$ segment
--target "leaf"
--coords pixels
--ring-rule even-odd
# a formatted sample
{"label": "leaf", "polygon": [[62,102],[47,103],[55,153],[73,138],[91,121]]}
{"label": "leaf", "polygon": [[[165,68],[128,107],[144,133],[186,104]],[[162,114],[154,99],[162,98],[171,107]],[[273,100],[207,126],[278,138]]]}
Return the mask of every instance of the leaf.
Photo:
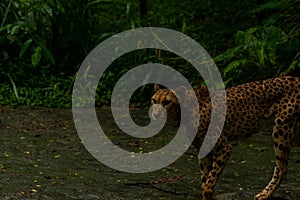
{"label": "leaf", "polygon": [[11,29],[10,28],[14,25],[12,24],[8,24],[2,27],[0,27],[0,32],[6,31]]}
{"label": "leaf", "polygon": [[19,96],[18,93],[17,88],[12,78],[8,73],[7,75],[10,80],[13,87],[13,89],[15,96],[17,99],[18,100],[19,100]]}
{"label": "leaf", "polygon": [[24,43],[21,48],[19,55],[19,58],[22,58],[28,48],[31,44],[32,43],[32,39],[30,39],[25,42]]}
{"label": "leaf", "polygon": [[43,52],[43,53],[46,59],[50,61],[52,65],[55,65],[55,61],[54,57],[52,53],[48,48],[44,47],[42,48]]}
{"label": "leaf", "polygon": [[20,24],[17,24],[13,26],[9,32],[12,36],[13,35],[19,32],[19,31],[22,27],[24,25]]}
{"label": "leaf", "polygon": [[242,67],[248,62],[247,59],[243,59],[239,60],[236,60],[232,62],[225,68],[223,72],[223,76],[226,77],[227,73],[230,72],[235,72],[237,69]]}
{"label": "leaf", "polygon": [[220,54],[214,58],[214,61],[217,62],[221,61],[226,62],[230,60],[240,52],[242,48],[242,45],[239,45],[233,48],[228,49],[228,50],[221,54]]}
{"label": "leaf", "polygon": [[42,48],[39,46],[35,48],[34,51],[34,52],[31,57],[31,62],[33,66],[33,67],[37,67],[40,62],[42,55]]}

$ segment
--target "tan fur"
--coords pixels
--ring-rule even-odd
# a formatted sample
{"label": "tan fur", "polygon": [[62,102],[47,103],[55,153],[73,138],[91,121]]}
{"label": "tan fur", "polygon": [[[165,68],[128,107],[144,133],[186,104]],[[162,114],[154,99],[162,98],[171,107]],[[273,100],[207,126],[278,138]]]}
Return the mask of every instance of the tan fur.
{"label": "tan fur", "polygon": [[[273,176],[271,180],[263,190],[255,196],[255,199],[260,200],[268,199],[277,189],[287,173],[287,166],[289,153],[293,145],[299,145],[300,131],[300,79],[295,77],[288,77],[283,77],[248,83],[230,88],[226,90],[227,108],[226,118],[222,133],[217,143],[210,154],[200,160],[200,169],[202,173],[201,179],[202,181],[202,199],[206,200],[217,199],[214,195],[214,188],[220,175],[222,172],[232,152],[232,146],[229,142],[245,138],[259,131],[264,125],[268,118],[273,119],[274,123],[272,136],[273,136],[276,163]],[[210,120],[211,105],[209,93],[205,86],[198,86],[195,90],[199,105],[200,118],[197,135],[192,144],[199,150],[207,130]],[[156,92],[152,97],[152,104],[156,105],[152,114],[158,119],[161,113],[160,109],[164,108],[168,111],[179,108],[179,104],[175,94],[177,90],[161,89],[157,88]],[[180,93],[185,88],[180,88]]]}

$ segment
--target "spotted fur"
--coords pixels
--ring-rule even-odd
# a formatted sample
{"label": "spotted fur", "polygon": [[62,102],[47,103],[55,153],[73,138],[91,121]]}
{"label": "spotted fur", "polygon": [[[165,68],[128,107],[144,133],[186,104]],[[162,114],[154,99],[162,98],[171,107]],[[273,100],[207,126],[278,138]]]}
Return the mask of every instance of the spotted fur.
{"label": "spotted fur", "polygon": [[[232,152],[232,147],[231,142],[248,137],[254,133],[257,133],[265,124],[270,119],[274,121],[273,131],[272,135],[274,142],[274,147],[276,163],[273,176],[270,181],[263,190],[253,198],[257,200],[264,200],[270,198],[277,189],[286,175],[288,159],[291,148],[296,145],[300,145],[300,78],[287,76],[277,78],[258,81],[248,83],[227,89],[226,92],[227,107],[225,123],[218,141],[211,152],[206,157],[199,159],[200,169],[202,173],[201,179],[202,183],[202,199],[206,200],[217,199],[214,194],[214,188],[220,175],[222,172]],[[194,146],[199,149],[202,143],[210,122],[211,110],[212,106],[207,88],[204,86],[199,86],[195,91],[199,106],[200,118],[197,135],[193,142]],[[153,118],[158,119],[162,113],[166,114],[164,110],[170,111],[174,108],[178,110],[179,104],[176,95],[177,90],[163,89],[156,88],[156,92],[152,97],[152,104],[153,108],[151,114]],[[188,91],[186,91],[186,99],[191,98]],[[192,123],[187,126],[193,126]],[[189,101],[181,101],[184,103]]]}

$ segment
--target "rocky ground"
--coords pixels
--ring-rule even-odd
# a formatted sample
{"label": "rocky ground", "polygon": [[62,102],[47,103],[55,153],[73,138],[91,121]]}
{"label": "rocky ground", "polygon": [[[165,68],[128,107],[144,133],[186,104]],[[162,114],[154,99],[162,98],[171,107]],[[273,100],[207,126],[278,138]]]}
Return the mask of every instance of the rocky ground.
{"label": "rocky ground", "polygon": [[[71,109],[54,109],[34,107],[1,107],[0,112],[0,180],[0,199],[142,199],[200,199],[200,178],[195,149],[191,148],[179,159],[174,163],[163,169],[143,174],[131,174],[117,171],[106,166],[95,159],[85,148],[78,136],[73,122]],[[271,127],[266,127],[261,133],[239,143],[234,146],[234,152],[216,188],[216,193],[220,199],[241,199],[245,200],[250,199],[266,185],[273,173],[274,160],[271,136]],[[172,120],[155,138],[142,140],[129,137],[122,133],[113,122],[110,111],[105,108],[96,110],[101,126],[113,142],[124,149],[132,151],[150,151],[163,146],[171,140],[177,130]],[[300,148],[293,148],[289,164],[289,173],[278,191],[274,195],[273,199],[300,199]],[[148,122],[147,111],[133,108],[132,115],[136,122],[142,124]]]}

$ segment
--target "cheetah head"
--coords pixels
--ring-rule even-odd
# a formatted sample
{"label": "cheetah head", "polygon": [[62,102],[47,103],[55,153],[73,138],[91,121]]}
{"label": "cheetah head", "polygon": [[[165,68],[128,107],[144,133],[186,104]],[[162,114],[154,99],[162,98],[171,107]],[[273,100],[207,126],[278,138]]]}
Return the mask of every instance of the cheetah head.
{"label": "cheetah head", "polygon": [[155,84],[154,88],[155,92],[156,93],[152,96],[151,101],[152,109],[150,113],[152,119],[156,120],[165,117],[169,111],[176,109],[179,109],[179,103],[178,99],[176,95],[177,94],[181,92],[186,92],[186,88],[184,87],[179,87],[174,90],[169,89]]}

